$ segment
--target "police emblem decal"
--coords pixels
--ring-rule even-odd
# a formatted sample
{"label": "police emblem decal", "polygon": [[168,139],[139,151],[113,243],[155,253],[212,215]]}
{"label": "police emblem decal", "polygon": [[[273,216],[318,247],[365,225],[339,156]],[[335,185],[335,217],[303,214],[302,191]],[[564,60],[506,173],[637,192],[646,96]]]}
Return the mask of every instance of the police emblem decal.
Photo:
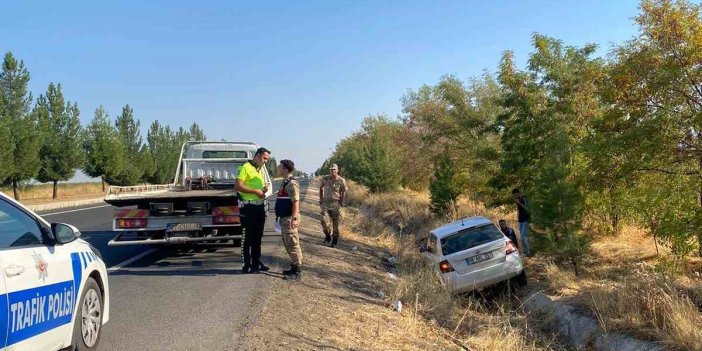
{"label": "police emblem decal", "polygon": [[48,263],[42,258],[41,254],[37,254],[36,251],[33,255],[36,264],[35,266],[39,274],[38,280],[39,279],[45,281],[48,276]]}

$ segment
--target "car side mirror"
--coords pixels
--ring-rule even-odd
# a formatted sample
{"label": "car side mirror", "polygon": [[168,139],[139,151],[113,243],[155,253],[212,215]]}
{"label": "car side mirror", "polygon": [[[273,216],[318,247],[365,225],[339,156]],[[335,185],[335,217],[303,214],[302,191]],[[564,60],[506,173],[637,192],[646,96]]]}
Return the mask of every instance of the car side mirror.
{"label": "car side mirror", "polygon": [[52,223],[51,225],[52,233],[57,243],[61,244],[65,244],[73,241],[81,236],[80,231],[75,227],[71,225],[63,223]]}

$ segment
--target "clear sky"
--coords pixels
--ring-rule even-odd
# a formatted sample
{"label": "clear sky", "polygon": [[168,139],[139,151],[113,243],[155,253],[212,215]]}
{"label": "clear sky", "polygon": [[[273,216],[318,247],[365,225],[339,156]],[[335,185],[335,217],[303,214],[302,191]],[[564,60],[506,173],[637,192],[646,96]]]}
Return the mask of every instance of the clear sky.
{"label": "clear sky", "polygon": [[249,140],[271,148],[276,159],[292,158],[303,171],[313,171],[327,157],[338,140],[357,129],[365,115],[383,113],[395,117],[401,113],[400,98],[410,89],[434,83],[445,73],[464,78],[478,75],[484,70],[495,71],[503,50],[513,50],[521,64],[526,60],[533,31],[562,39],[568,44],[600,43],[603,55],[612,45],[633,37],[637,31],[632,19],[638,13],[637,1],[343,1],[132,1],[5,1],[0,10],[0,52],[11,51],[25,62],[32,75],[31,89],[35,96],[45,91],[49,82],[61,82],[67,99],[78,102],[84,124],[92,118],[95,108],[102,103],[114,118],[128,102],[142,122],[142,134],[154,119],[178,128],[198,121],[210,139]]}

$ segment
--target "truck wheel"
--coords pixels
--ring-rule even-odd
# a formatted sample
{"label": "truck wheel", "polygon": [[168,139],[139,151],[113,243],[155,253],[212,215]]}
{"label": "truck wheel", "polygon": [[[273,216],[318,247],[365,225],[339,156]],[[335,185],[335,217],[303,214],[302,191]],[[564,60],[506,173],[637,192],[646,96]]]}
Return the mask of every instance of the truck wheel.
{"label": "truck wheel", "polygon": [[73,349],[79,351],[97,350],[101,335],[102,320],[103,316],[102,312],[104,307],[103,296],[97,283],[94,279],[89,277],[86,282],[84,290],[78,303],[77,315],[75,317],[72,341]]}

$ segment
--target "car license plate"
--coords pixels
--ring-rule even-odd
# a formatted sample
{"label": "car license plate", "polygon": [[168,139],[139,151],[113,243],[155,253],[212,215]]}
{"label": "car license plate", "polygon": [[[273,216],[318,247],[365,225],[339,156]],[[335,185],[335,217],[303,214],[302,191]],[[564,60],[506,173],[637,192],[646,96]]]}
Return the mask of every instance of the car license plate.
{"label": "car license plate", "polygon": [[168,231],[171,232],[182,232],[195,231],[199,231],[203,228],[201,223],[176,223],[174,224],[170,224],[169,227]]}
{"label": "car license plate", "polygon": [[469,265],[483,261],[493,258],[493,252],[485,252],[487,253],[483,253],[467,258],[466,259],[466,264]]}

